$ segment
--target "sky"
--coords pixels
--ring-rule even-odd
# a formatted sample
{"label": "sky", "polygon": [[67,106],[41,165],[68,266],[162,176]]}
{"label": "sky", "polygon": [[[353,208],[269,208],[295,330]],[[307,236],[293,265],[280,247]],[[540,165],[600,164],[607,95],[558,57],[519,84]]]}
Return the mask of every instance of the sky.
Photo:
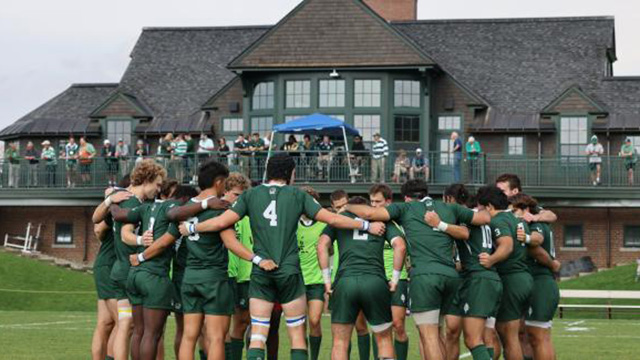
{"label": "sky", "polygon": [[[2,54],[0,58],[0,130],[67,88],[73,83],[118,82],[127,66],[130,53],[143,27],[160,26],[201,26],[264,25],[275,24],[298,4],[301,0],[170,0],[114,0],[101,2],[82,0],[4,0],[0,17],[0,47]],[[616,16],[616,40],[618,61],[614,65],[615,76],[640,75],[640,49],[637,45],[640,34],[640,2],[629,0],[545,0],[529,1],[507,0],[459,0],[437,1],[418,0],[418,19],[429,19],[581,16]]]}

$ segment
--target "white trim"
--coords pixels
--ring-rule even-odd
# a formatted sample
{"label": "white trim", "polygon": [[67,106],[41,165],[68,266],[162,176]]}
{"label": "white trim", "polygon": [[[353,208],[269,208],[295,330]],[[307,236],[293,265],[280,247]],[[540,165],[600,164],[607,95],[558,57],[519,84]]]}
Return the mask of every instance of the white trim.
{"label": "white trim", "polygon": [[52,248],[68,248],[66,249],[76,248],[76,245],[74,244],[59,244],[53,243],[52,246]]}
{"label": "white trim", "polygon": [[640,247],[622,247],[618,250],[621,252],[640,252]]}
{"label": "white trim", "polygon": [[560,247],[559,251],[576,252],[580,252],[587,251],[587,248],[585,247]]}

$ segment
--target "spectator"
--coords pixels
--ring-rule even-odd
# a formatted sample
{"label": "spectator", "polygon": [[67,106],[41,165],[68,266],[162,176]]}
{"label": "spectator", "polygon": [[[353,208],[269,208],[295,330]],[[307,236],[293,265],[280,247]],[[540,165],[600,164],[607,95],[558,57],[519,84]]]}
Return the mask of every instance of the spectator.
{"label": "spectator", "polygon": [[136,147],[135,152],[134,154],[136,158],[135,163],[136,161],[136,164],[142,161],[148,155],[144,141],[142,139],[138,139],[136,143]]}
{"label": "spectator", "polygon": [[388,145],[386,141],[381,137],[379,133],[374,133],[373,138],[374,142],[372,148],[372,183],[385,183],[385,173],[386,159],[388,156]]}
{"label": "spectator", "polygon": [[270,146],[272,146],[276,144],[271,144],[271,132],[267,132],[263,138],[262,139],[264,143],[265,149],[266,150],[268,150]]}
{"label": "spectator", "polygon": [[632,186],[634,182],[634,171],[635,165],[637,161],[637,155],[635,147],[634,147],[630,138],[626,138],[625,142],[622,146],[619,155],[624,159],[625,169],[627,170],[628,182],[629,185]]}
{"label": "spectator", "polygon": [[103,143],[103,147],[101,150],[101,156],[104,160],[106,167],[109,186],[115,186],[117,182],[117,176],[119,171],[118,164],[118,158],[116,154],[116,150],[111,144],[109,139],[105,139]]}
{"label": "spectator", "polygon": [[249,143],[249,150],[252,152],[253,160],[252,168],[256,170],[257,176],[256,178],[260,177],[260,176],[264,170],[263,166],[264,160],[265,150],[268,149],[264,139],[261,138],[259,133],[253,133],[252,139]]}
{"label": "spectator", "polygon": [[299,174],[295,175],[300,177],[300,179],[309,179],[312,172],[312,161],[315,154],[313,153],[314,145],[311,140],[311,135],[305,134],[299,148],[301,152],[301,157],[300,161],[302,166]]}
{"label": "spectator", "polygon": [[361,176],[361,167],[364,163],[364,158],[367,154],[367,151],[362,141],[362,137],[358,135],[355,135],[353,141],[351,148],[350,147],[351,152],[349,155],[351,159],[351,164],[352,168],[350,172],[351,176],[351,182],[354,183],[356,182],[356,177]]}
{"label": "spectator", "polygon": [[11,142],[5,152],[5,160],[9,162],[9,173],[8,186],[16,188],[19,186],[20,170],[20,160],[16,142]]}
{"label": "spectator", "polygon": [[75,183],[76,179],[78,163],[78,153],[79,147],[75,140],[73,136],[71,136],[68,142],[65,146],[64,151],[64,156],[66,161],[67,181],[67,188],[75,187]]}
{"label": "spectator", "polygon": [[24,158],[28,161],[28,168],[27,185],[31,187],[38,187],[38,181],[39,173],[38,169],[39,161],[40,156],[34,146],[33,142],[29,141],[27,144]]}
{"label": "spectator", "polygon": [[453,167],[454,183],[459,183],[461,178],[461,170],[460,165],[461,167],[462,153],[462,142],[460,138],[458,133],[454,131],[451,134],[451,140],[453,144],[451,150],[452,155],[453,153]]}
{"label": "spectator", "polygon": [[415,157],[412,159],[410,171],[410,179],[412,180],[416,179],[416,174],[424,176],[424,180],[428,182],[429,180],[430,169],[430,165],[429,160],[425,157],[421,148],[417,148],[415,152]]}
{"label": "spectator", "polygon": [[171,159],[174,151],[174,137],[172,133],[167,133],[159,142],[156,154],[157,156],[157,161],[167,167],[167,160]]}
{"label": "spectator", "polygon": [[204,163],[213,153],[215,149],[213,140],[209,138],[206,134],[202,133],[199,140],[198,144],[198,148],[197,152],[200,163]]}
{"label": "spectator", "polygon": [[591,138],[591,143],[586,146],[586,152],[588,157],[591,179],[594,187],[600,184],[601,168],[602,159],[601,156],[604,152],[603,146],[599,143],[598,138],[595,134]]}
{"label": "spectator", "polygon": [[174,172],[176,180],[181,184],[184,183],[185,171],[188,167],[188,161],[187,157],[188,145],[187,141],[184,139],[184,135],[180,134],[175,139],[172,145],[173,151],[173,163]]}
{"label": "spectator", "polygon": [[93,160],[96,154],[96,151],[94,147],[91,143],[87,142],[85,138],[81,136],[80,141],[80,145],[78,153],[78,156],[80,164],[80,168],[81,178],[83,185],[88,184],[91,180],[91,175]]}
{"label": "spectator", "polygon": [[119,137],[115,150],[115,155],[118,160],[121,174],[121,178],[129,174],[129,155],[130,157],[129,149],[129,145],[125,143],[123,139]]}
{"label": "spectator", "polygon": [[243,134],[239,134],[238,137],[234,143],[234,149],[237,153],[237,159],[239,168],[241,173],[250,178],[249,156],[251,156],[251,152],[249,149],[249,143],[245,138]]}
{"label": "spectator", "polygon": [[228,157],[230,150],[228,146],[224,137],[220,137],[219,139],[218,137],[218,150],[219,154],[220,162],[226,165],[228,165]]}
{"label": "spectator", "polygon": [[473,136],[470,136],[466,145],[466,149],[469,165],[470,175],[473,182],[480,183],[482,182],[479,176],[479,163],[478,159],[482,151],[479,141],[478,143]]}
{"label": "spectator", "polygon": [[191,178],[191,184],[195,184],[195,176],[192,175],[192,170],[195,163],[196,151],[196,144],[191,135],[188,133],[183,136],[184,141],[187,143],[187,151],[185,157],[184,155],[185,160],[183,160],[185,170],[187,178]]}
{"label": "spectator", "polygon": [[318,155],[317,166],[319,173],[320,178],[326,177],[328,179],[331,160],[331,152],[334,148],[334,145],[331,141],[329,136],[324,135],[321,142],[317,145]]}
{"label": "spectator", "polygon": [[405,183],[410,167],[410,161],[404,149],[401,149],[396,159],[395,158],[393,177],[392,181],[398,183]]}
{"label": "spectator", "polygon": [[300,145],[294,135],[290,135],[287,142],[286,142],[282,145],[281,150],[286,151],[290,154],[288,155],[295,157],[296,159],[300,156],[300,152],[299,151]]}
{"label": "spectator", "polygon": [[46,140],[42,142],[43,149],[41,155],[41,159],[45,160],[46,172],[47,176],[46,177],[47,187],[55,187],[56,169],[57,165],[56,152],[51,146],[49,141]]}

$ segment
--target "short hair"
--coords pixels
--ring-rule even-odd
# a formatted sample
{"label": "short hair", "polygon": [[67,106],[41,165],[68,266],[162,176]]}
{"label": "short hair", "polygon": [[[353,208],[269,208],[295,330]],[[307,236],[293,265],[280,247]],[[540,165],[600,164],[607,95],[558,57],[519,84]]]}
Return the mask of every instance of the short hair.
{"label": "short hair", "polygon": [[165,169],[160,165],[151,159],[146,159],[138,163],[133,170],[130,177],[131,185],[138,186],[147,183],[151,183],[156,180],[159,176],[163,179],[167,177],[167,173]]}
{"label": "short hair", "polygon": [[165,179],[161,187],[160,195],[166,197],[171,197],[172,193],[178,185],[179,184],[177,180],[173,179]]}
{"label": "short hair", "polygon": [[266,172],[267,177],[267,181],[274,180],[283,180],[289,182],[296,165],[292,157],[285,153],[278,153],[270,158],[267,163],[267,168]]}
{"label": "short hair", "polygon": [[370,187],[369,191],[369,195],[374,195],[378,193],[382,194],[385,200],[391,200],[393,197],[393,192],[391,188],[388,185],[384,184],[375,184]]}
{"label": "short hair", "polygon": [[428,186],[426,181],[422,179],[413,179],[415,180],[410,180],[403,184],[401,188],[401,194],[405,197],[416,199],[421,199],[428,196]]}
{"label": "short hair", "polygon": [[361,196],[353,196],[348,200],[348,204],[359,205],[368,205],[368,200]]}
{"label": "short hair", "polygon": [[258,136],[259,138],[260,134],[256,132],[251,135],[256,136]]}
{"label": "short hair", "polygon": [[452,184],[447,187],[444,192],[444,196],[452,197],[456,203],[462,205],[466,205],[469,201],[470,196],[468,191],[463,184]]}
{"label": "short hair", "polygon": [[523,193],[519,193],[509,198],[509,202],[514,208],[523,210],[528,209],[531,213],[536,214],[538,213],[538,202],[532,197]]}
{"label": "short hair", "polygon": [[321,200],[320,199],[320,196],[318,192],[313,188],[310,186],[305,186],[301,188],[301,189],[311,196],[317,201]]}
{"label": "short hair", "polygon": [[303,137],[303,139],[307,139],[311,140],[311,136],[309,134],[305,134]]}
{"label": "short hair", "polygon": [[174,199],[179,199],[177,200],[186,199],[190,199],[198,196],[198,191],[192,186],[182,185],[178,185],[175,190],[172,197]]}
{"label": "short hair", "polygon": [[501,175],[497,178],[495,183],[507,182],[511,190],[517,189],[520,193],[522,191],[521,184],[520,180],[518,176],[514,174],[510,174],[506,173],[508,174],[503,174]]}
{"label": "short hair", "polygon": [[200,166],[198,176],[198,186],[201,191],[210,188],[214,185],[216,181],[229,177],[229,171],[227,167],[223,164],[214,160],[209,160]]}
{"label": "short hair", "polygon": [[497,210],[504,210],[508,209],[509,201],[507,197],[502,190],[501,190],[495,185],[490,185],[479,189],[478,194],[478,201],[480,205],[486,206],[491,205]]}
{"label": "short hair", "polygon": [[231,172],[225,181],[225,191],[230,191],[238,186],[244,190],[251,188],[251,181],[244,175],[238,172]]}
{"label": "short hair", "polygon": [[127,174],[121,178],[117,185],[118,187],[123,188],[128,188],[131,184],[130,174]]}
{"label": "short hair", "polygon": [[349,196],[347,192],[341,189],[340,189],[333,191],[330,195],[330,200],[332,203],[338,200],[345,198],[349,199]]}

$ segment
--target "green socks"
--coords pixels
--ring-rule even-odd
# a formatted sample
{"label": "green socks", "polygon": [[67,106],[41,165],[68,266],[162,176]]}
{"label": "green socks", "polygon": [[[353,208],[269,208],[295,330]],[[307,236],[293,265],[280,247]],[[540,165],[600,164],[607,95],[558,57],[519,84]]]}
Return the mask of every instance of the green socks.
{"label": "green socks", "polygon": [[105,357],[105,360],[113,360],[115,359],[111,356],[106,355],[108,356]]}
{"label": "green socks", "polygon": [[372,343],[373,355],[373,359],[376,360],[379,358],[378,355],[378,349],[377,342],[374,337]]}
{"label": "green socks", "polygon": [[199,351],[199,355],[201,360],[207,360],[207,355],[205,351],[206,350],[200,349]]}
{"label": "green socks", "polygon": [[370,360],[371,347],[370,334],[367,333],[366,335],[358,336],[358,348],[359,356],[360,360]]}
{"label": "green socks", "polygon": [[264,349],[254,348],[249,348],[247,352],[247,360],[266,360],[265,350]]}
{"label": "green socks", "polygon": [[242,360],[242,357],[244,345],[244,340],[242,339],[237,339],[231,338],[231,355],[230,359],[233,360]]}
{"label": "green socks", "polygon": [[407,360],[408,356],[409,342],[407,338],[407,341],[402,342],[397,340],[394,341],[394,347],[396,355],[396,359],[399,360]]}
{"label": "green socks", "polygon": [[492,360],[492,359],[485,345],[483,344],[471,349],[471,353],[473,360]]}
{"label": "green socks", "polygon": [[231,343],[229,342],[225,342],[224,346],[225,358],[226,359],[231,359]]}
{"label": "green socks", "polygon": [[307,350],[297,349],[292,349],[290,353],[291,353],[291,355],[290,359],[293,360],[308,360],[308,352]]}
{"label": "green socks", "polygon": [[348,354],[347,359],[350,360],[351,350],[352,352],[352,344],[350,339],[349,343]]}
{"label": "green socks", "polygon": [[525,356],[524,355],[524,360],[533,360],[533,357]]}
{"label": "green socks", "polygon": [[309,336],[308,342],[309,340],[310,358],[312,360],[317,360],[319,359],[319,355],[322,337],[321,336],[315,337],[317,336]]}
{"label": "green socks", "polygon": [[491,359],[493,359],[495,355],[494,348],[490,347],[487,347],[487,350],[489,354]]}

